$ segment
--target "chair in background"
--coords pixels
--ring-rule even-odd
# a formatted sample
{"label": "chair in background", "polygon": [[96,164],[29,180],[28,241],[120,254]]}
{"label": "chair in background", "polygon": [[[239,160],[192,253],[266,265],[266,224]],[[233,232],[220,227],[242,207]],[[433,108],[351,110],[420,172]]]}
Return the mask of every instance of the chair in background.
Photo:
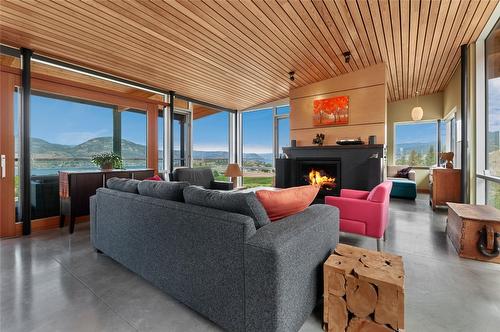
{"label": "chair in background", "polygon": [[233,183],[226,181],[215,181],[213,173],[210,168],[177,168],[171,173],[169,177],[171,181],[184,181],[189,183],[192,185],[202,186],[206,189],[223,190],[233,190]]}
{"label": "chair in background", "polygon": [[392,181],[385,181],[374,188],[370,192],[366,191],[343,189],[341,190],[340,197],[332,196],[325,197],[325,203],[337,207],[340,212],[340,231],[357,234],[370,237],[377,239],[377,250],[381,252],[381,246],[382,238],[385,238],[385,231],[387,227],[389,218],[389,208],[390,194],[392,187]]}

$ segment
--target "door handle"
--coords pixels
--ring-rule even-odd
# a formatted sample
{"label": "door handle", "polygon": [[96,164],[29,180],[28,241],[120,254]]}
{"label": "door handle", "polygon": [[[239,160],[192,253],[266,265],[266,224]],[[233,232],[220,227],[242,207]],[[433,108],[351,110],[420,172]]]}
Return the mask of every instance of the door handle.
{"label": "door handle", "polygon": [[6,178],[6,156],[2,154],[1,157],[0,167],[1,169],[1,178]]}

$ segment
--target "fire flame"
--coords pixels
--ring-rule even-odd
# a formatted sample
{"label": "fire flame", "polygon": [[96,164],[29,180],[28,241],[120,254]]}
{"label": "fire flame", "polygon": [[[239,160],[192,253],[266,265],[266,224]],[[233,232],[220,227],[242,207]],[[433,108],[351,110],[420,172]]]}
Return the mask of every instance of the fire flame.
{"label": "fire flame", "polygon": [[309,183],[312,185],[318,185],[325,188],[325,189],[330,190],[334,187],[335,187],[335,178],[321,175],[321,172],[313,169],[309,173]]}

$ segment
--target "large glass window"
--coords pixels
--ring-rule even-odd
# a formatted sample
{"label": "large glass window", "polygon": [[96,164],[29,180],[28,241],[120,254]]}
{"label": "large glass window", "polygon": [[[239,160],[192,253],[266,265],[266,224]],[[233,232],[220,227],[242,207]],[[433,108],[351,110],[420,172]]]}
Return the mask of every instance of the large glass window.
{"label": "large glass window", "polygon": [[188,114],[175,113],[173,120],[173,144],[174,154],[173,167],[183,167],[188,165],[187,145],[188,139]]}
{"label": "large glass window", "polygon": [[457,145],[456,136],[456,123],[455,116],[453,115],[441,121],[440,122],[440,135],[441,135],[439,143],[441,152],[451,152],[455,153],[454,161],[455,167],[459,167],[456,162],[457,158],[456,151],[457,150],[456,143]]}
{"label": "large glass window", "polygon": [[207,167],[212,169],[216,180],[222,180],[226,181],[228,178],[223,175],[229,163],[229,121],[230,113],[223,111],[218,111],[195,105],[193,109],[193,167]]}
{"label": "large glass window", "polygon": [[145,111],[133,110],[129,110],[121,112],[121,148],[120,150],[123,161],[124,167],[128,169],[136,169],[145,168],[147,164],[146,156],[147,126],[147,119]]}
{"label": "large glass window", "polygon": [[486,199],[487,203],[500,209],[500,64],[499,51],[500,21],[498,21],[488,36],[485,41],[486,87],[486,166],[487,174],[492,177],[498,179],[498,181],[487,181],[486,186]]}
{"label": "large glass window", "polygon": [[396,123],[395,126],[394,159],[396,165],[404,165],[428,167],[436,164],[437,156],[437,121],[433,121],[431,122],[403,123]]}
{"label": "large glass window", "polygon": [[272,186],[274,181],[273,154],[273,109],[244,112],[242,115],[243,174],[243,184],[245,187],[268,186]]}
{"label": "large glass window", "polygon": [[63,170],[84,170],[97,169],[91,162],[91,156],[97,153],[110,152],[113,148],[113,107],[43,94],[33,94],[31,100],[31,193],[32,219],[43,218],[59,214],[58,171]]}
{"label": "large glass window", "polygon": [[278,147],[277,156],[275,157],[279,158],[283,156],[283,147],[289,147],[290,145],[290,122],[288,117],[280,117],[278,118],[277,119],[277,139]]}

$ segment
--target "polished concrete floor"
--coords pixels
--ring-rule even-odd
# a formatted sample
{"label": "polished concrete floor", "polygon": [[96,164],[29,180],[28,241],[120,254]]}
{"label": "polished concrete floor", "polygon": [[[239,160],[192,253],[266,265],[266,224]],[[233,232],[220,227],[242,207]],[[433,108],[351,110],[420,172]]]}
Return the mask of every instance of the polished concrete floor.
{"label": "polished concrete floor", "polygon": [[[105,256],[94,252],[89,243],[89,230],[87,224],[80,224],[72,236],[67,235],[67,228],[48,231],[27,237],[0,241],[1,258],[0,273],[0,332],[14,331],[219,331],[216,326]],[[500,265],[460,259],[445,234],[446,211],[433,213],[427,204],[427,196],[420,195],[415,202],[394,200],[391,204],[391,219],[384,250],[404,256],[406,272],[406,331],[500,331]],[[301,331],[321,331],[321,305],[302,326]],[[377,246],[374,240],[347,235],[341,235],[341,242],[373,249]]]}

